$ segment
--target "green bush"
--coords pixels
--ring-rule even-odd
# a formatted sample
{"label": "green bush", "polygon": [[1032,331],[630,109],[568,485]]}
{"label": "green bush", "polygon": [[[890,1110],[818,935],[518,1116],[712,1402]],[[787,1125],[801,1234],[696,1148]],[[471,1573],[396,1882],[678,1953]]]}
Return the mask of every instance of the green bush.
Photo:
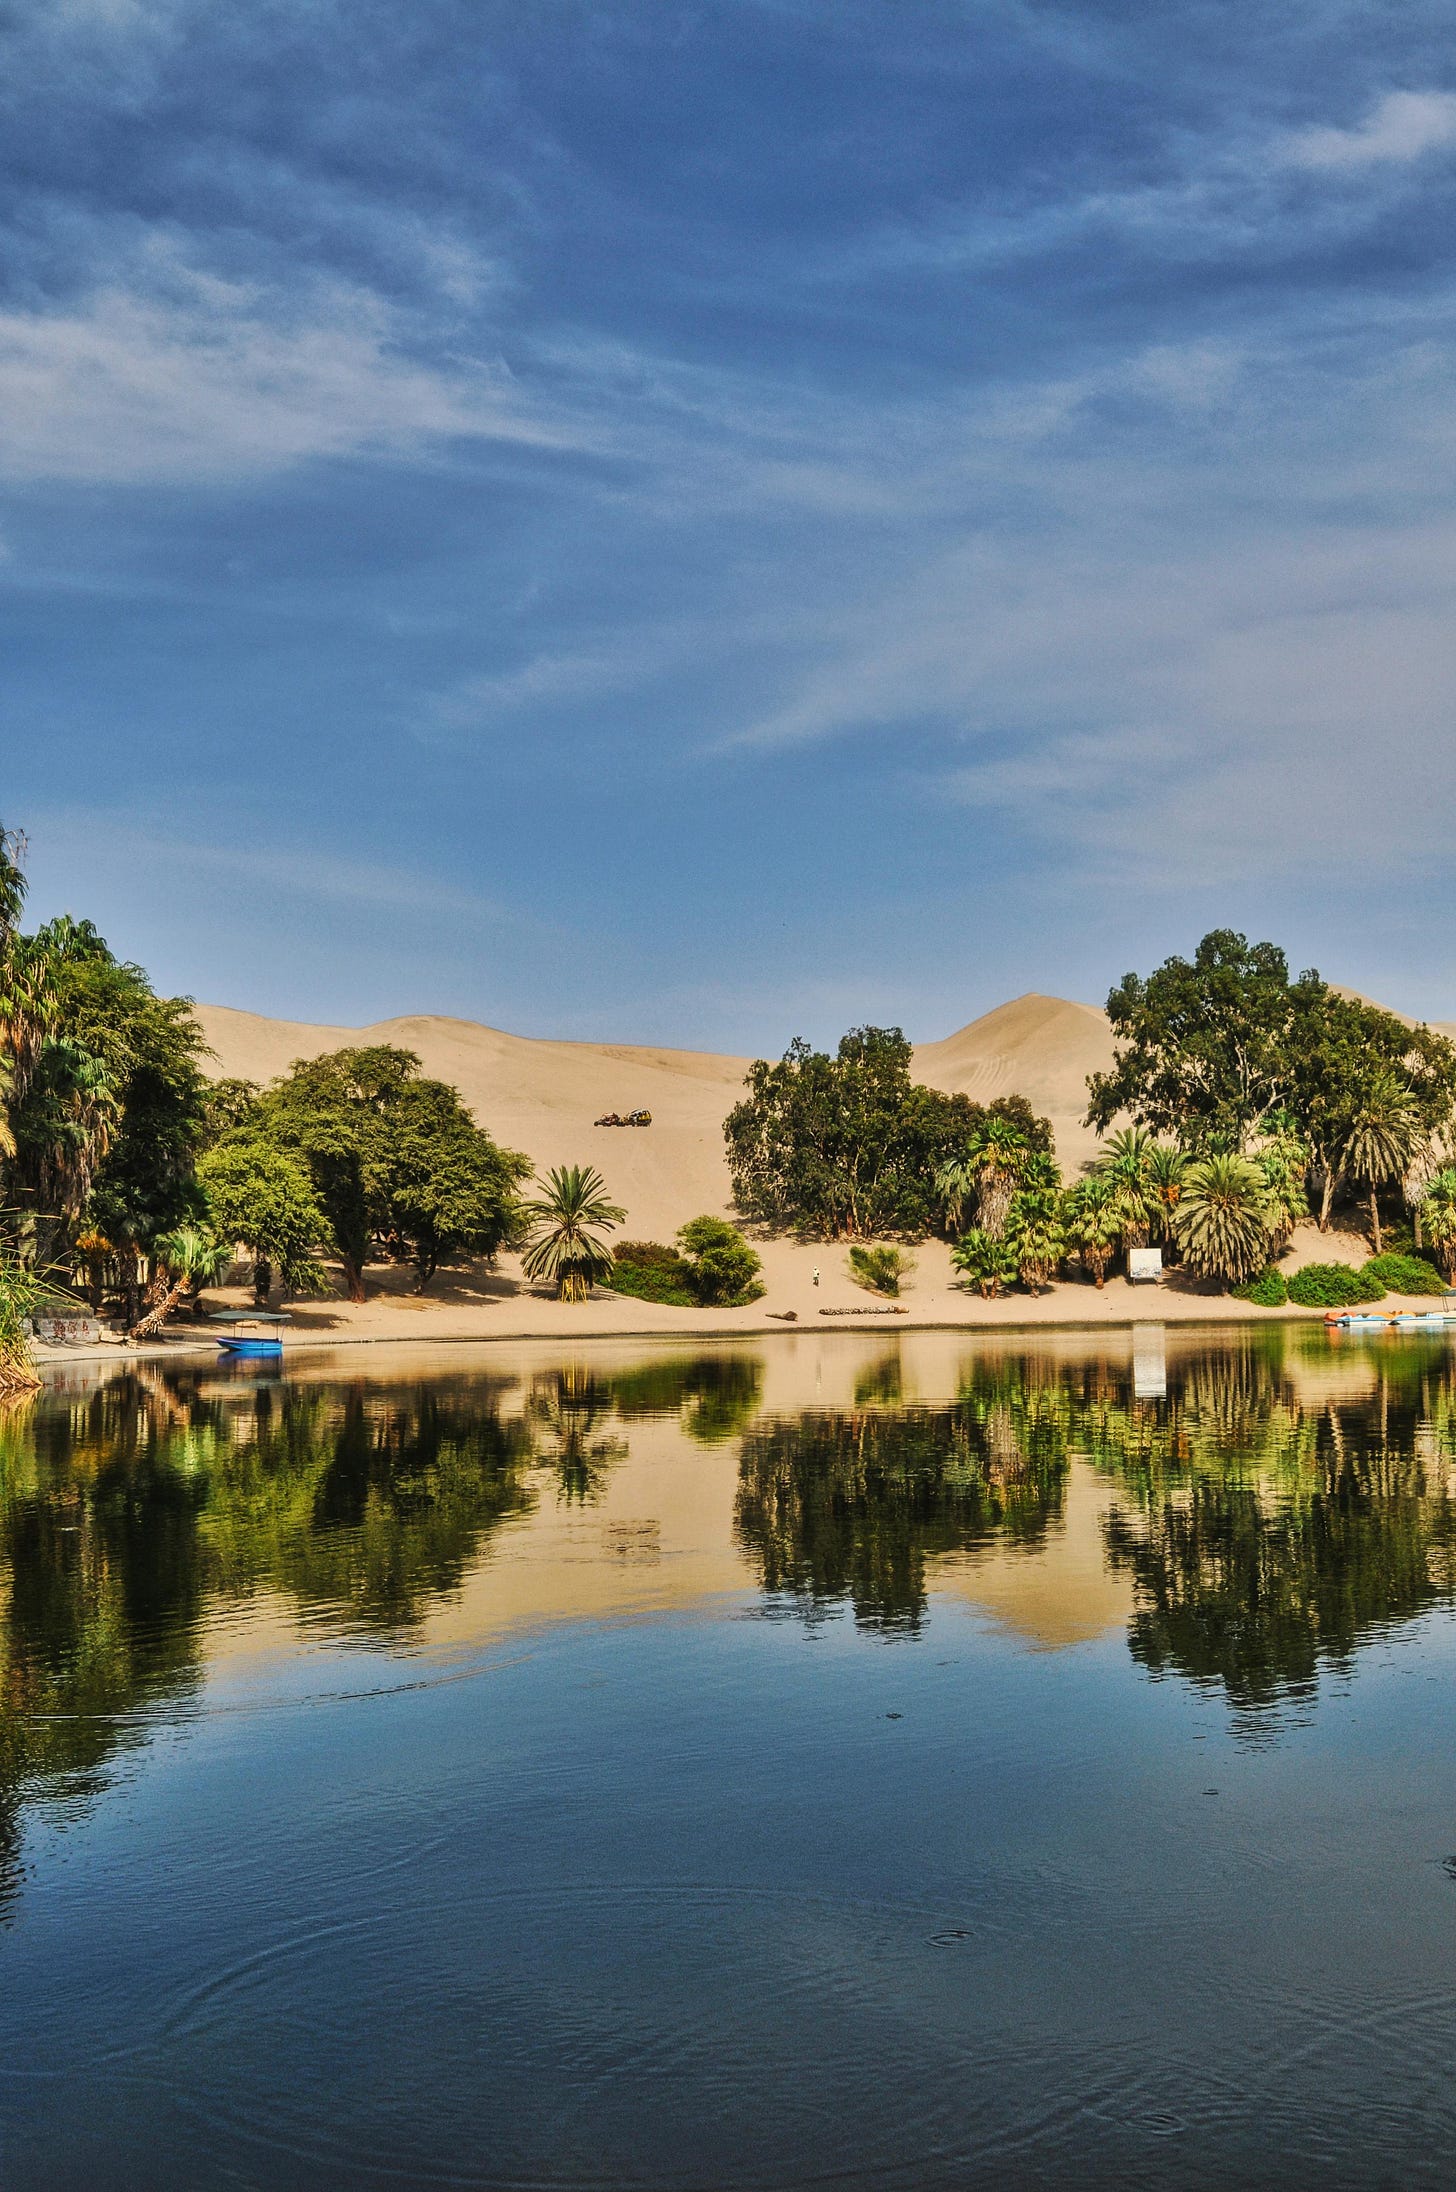
{"label": "green bush", "polygon": [[607,1285],[612,1292],[674,1306],[694,1306],[697,1298],[692,1290],[689,1266],[673,1248],[655,1242],[623,1242],[617,1248]]}
{"label": "green bush", "polygon": [[1363,1267],[1364,1274],[1391,1292],[1414,1296],[1440,1295],[1446,1290],[1447,1282],[1432,1264],[1417,1256],[1398,1253],[1386,1253],[1369,1259]]}
{"label": "green bush", "polygon": [[1288,1283],[1288,1299],[1302,1306],[1317,1307],[1346,1307],[1381,1299],[1386,1290],[1379,1278],[1370,1275],[1368,1267],[1358,1270],[1343,1264],[1313,1263],[1292,1274]]}
{"label": "green bush", "polygon": [[742,1306],[760,1297],[765,1290],[760,1278],[761,1260],[738,1228],[722,1218],[706,1215],[687,1222],[676,1235],[693,1300],[704,1306]]}
{"label": "green bush", "polygon": [[1285,1306],[1290,1297],[1290,1287],[1283,1272],[1276,1266],[1269,1265],[1260,1276],[1231,1289],[1232,1298],[1255,1305],[1274,1308]]}
{"label": "green bush", "polygon": [[914,1268],[914,1258],[893,1245],[867,1246],[856,1245],[850,1248],[848,1255],[849,1274],[855,1283],[868,1290],[892,1297],[898,1296],[902,1283]]}

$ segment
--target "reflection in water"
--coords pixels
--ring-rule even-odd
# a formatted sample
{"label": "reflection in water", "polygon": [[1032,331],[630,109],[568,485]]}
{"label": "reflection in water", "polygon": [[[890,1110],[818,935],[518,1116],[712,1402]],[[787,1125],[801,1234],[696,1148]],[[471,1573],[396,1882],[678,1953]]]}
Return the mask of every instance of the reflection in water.
{"label": "reflection in water", "polygon": [[927,1608],[927,1563],[939,1555],[967,1550],[999,1533],[1034,1545],[1059,1507],[1068,1454],[1059,1410],[1044,1405],[1048,1396],[1019,1383],[986,1389],[951,1407],[810,1412],[753,1429],[744,1439],[736,1526],[740,1540],[757,1558],[766,1592],[789,1595],[811,1619],[847,1597],[861,1626],[915,1632]]}
{"label": "reflection in water", "polygon": [[1168,1334],[1159,1376],[1142,1341],[808,1340],[717,1350],[490,1354],[487,1374],[291,1364],[287,1378],[136,1366],[0,1417],[0,1901],[25,1919],[0,1930],[8,2188],[80,2183],[348,2188],[379,2180],[685,2191],[721,2185],[1128,2186],[1445,2185],[1456,2125],[1450,2082],[1456,1726],[1449,1697],[1456,1437],[1452,1361],[1439,1338],[1376,1346],[1266,1328],[1233,1335]]}
{"label": "reflection in water", "polygon": [[[0,1867],[16,1863],[16,1805],[30,1792],[84,1807],[159,1711],[186,1712],[205,1681],[208,1625],[230,1609],[280,1600],[332,1641],[400,1648],[476,1570],[503,1525],[548,1509],[593,1507],[646,1429],[679,1437],[682,1472],[721,1447],[738,1468],[730,1538],[769,1601],[819,1622],[843,1606],[862,1630],[915,1637],[939,1585],[994,1549],[1014,1549],[1029,1574],[1064,1519],[1069,1469],[1088,1465],[1108,1488],[1103,1557],[1134,1593],[1128,1644],[1143,1668],[1222,1687],[1246,1730],[1287,1700],[1308,1700],[1324,1665],[1347,1668],[1360,1643],[1456,1594],[1456,1406],[1450,1357],[1438,1339],[1336,1359],[1325,1333],[1268,1329],[1173,1347],[1163,1398],[1138,1397],[1135,1361],[987,1348],[962,1361],[953,1398],[908,1400],[903,1346],[858,1356],[840,1405],[764,1412],[764,1358],[751,1352],[681,1352],[620,1367],[585,1359],[524,1374],[306,1382],[134,1367],[69,1400],[53,1394],[0,1420]],[[661,1560],[661,1527],[649,1514],[604,1524],[600,1554],[619,1565]]]}

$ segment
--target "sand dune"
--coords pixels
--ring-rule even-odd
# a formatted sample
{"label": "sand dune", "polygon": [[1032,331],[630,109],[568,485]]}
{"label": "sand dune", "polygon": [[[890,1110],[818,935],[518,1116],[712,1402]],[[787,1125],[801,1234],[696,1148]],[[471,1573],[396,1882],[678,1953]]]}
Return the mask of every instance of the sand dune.
{"label": "sand dune", "polygon": [[[264,1082],[286,1071],[292,1061],[355,1043],[394,1043],[418,1053],[426,1071],[456,1084],[477,1118],[504,1144],[524,1151],[537,1165],[590,1161],[600,1166],[628,1213],[627,1234],[665,1238],[691,1214],[728,1208],[729,1191],[721,1122],[740,1092],[750,1060],[721,1054],[521,1038],[469,1021],[426,1015],[397,1018],[361,1030],[294,1023],[206,1004],[197,1011],[220,1073]],[[1093,1141],[1081,1124],[1087,1074],[1109,1063],[1112,1042],[1104,1014],[1086,1005],[1030,994],[915,1052],[916,1072],[928,1084],[983,1100],[1018,1092],[1051,1118],[1064,1162],[1076,1163]],[[647,1130],[599,1128],[593,1123],[603,1112],[649,1108],[654,1124]]]}

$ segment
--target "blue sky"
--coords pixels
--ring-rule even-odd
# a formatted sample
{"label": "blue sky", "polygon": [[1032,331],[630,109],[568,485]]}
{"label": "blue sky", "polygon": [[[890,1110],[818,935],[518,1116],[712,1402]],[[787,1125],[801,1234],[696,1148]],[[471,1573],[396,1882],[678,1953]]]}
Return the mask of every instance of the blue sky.
{"label": "blue sky", "polygon": [[89,911],[166,986],[256,1009],[350,1023],[427,1008],[521,1030],[769,1051],[870,1018],[931,1038],[1027,987],[1092,998],[1219,923],[1276,937],[1294,959],[1430,1017],[1456,1017],[1456,618],[1456,71],[1448,0],[1092,0],[1062,8],[1029,0],[724,0],[718,5],[381,0],[2,0],[0,61],[6,238],[0,258],[0,814],[30,832],[35,911]]}

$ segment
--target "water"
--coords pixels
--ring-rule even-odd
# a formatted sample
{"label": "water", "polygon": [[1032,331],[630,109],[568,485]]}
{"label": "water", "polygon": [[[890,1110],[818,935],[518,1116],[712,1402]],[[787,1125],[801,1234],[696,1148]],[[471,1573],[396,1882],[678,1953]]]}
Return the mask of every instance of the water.
{"label": "water", "polygon": [[0,1420],[0,2182],[26,2187],[510,2187],[1447,2186],[1456,2149],[1456,1383],[1443,1337],[1355,1340],[1278,1326],[1252,1333],[1023,1337],[799,1335],[747,1346],[300,1354],[282,1378],[192,1366],[87,1372]]}

